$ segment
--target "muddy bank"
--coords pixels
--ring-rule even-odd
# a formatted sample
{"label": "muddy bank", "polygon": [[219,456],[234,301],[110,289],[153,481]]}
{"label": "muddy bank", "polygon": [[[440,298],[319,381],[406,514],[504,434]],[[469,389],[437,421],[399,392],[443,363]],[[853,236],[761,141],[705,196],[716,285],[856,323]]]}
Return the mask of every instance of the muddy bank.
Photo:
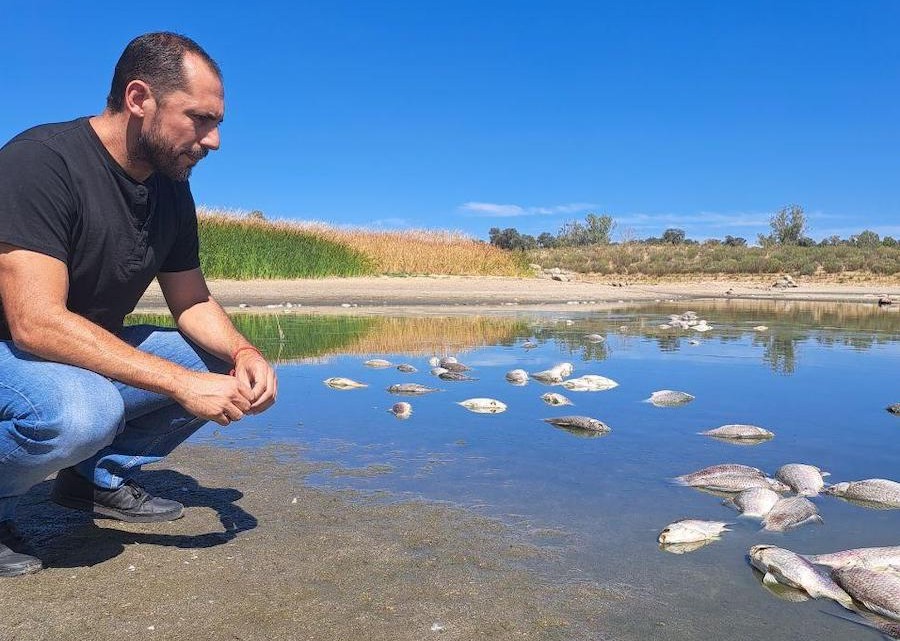
{"label": "muddy bank", "polygon": [[[244,304],[252,310],[267,311],[267,305],[298,305],[310,312],[365,308],[370,311],[389,313],[398,309],[418,308],[433,313],[442,307],[486,309],[495,308],[510,310],[519,308],[570,309],[575,304],[596,308],[607,308],[621,303],[660,300],[687,300],[704,298],[854,302],[875,303],[884,294],[900,304],[900,279],[871,283],[798,282],[795,288],[772,288],[773,279],[675,280],[665,282],[633,281],[616,278],[581,279],[568,282],[540,279],[489,277],[376,277],[303,280],[210,281],[210,287],[216,299],[232,312]],[[155,282],[138,305],[138,312],[165,311],[165,302]]]}
{"label": "muddy bank", "polygon": [[185,518],[165,524],[141,525],[98,520],[48,502],[49,481],[28,494],[20,509],[20,525],[33,536],[48,568],[32,576],[2,580],[0,639],[22,641],[58,639],[291,639],[341,640],[354,639],[599,639],[616,636],[604,634],[604,614],[627,604],[628,587],[549,578],[563,575],[559,556],[541,532],[518,532],[494,520],[448,506],[409,501],[397,502],[350,492],[315,489],[304,484],[304,477],[322,466],[305,463],[295,452],[282,450],[244,451],[187,445],[175,452],[164,466],[150,466],[141,479],[151,491],[183,501],[188,507]]}

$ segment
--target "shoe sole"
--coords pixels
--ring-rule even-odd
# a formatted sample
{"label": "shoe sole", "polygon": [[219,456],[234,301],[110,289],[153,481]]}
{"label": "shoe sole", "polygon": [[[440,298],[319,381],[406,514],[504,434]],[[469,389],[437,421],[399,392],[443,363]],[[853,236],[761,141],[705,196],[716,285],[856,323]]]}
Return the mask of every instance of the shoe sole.
{"label": "shoe sole", "polygon": [[58,496],[51,496],[52,501],[64,507],[90,513],[107,518],[110,518],[126,522],[140,523],[164,522],[178,519],[183,516],[183,507],[173,511],[148,515],[137,515],[106,507],[90,502]]}
{"label": "shoe sole", "polygon": [[39,561],[19,564],[17,565],[4,567],[0,567],[0,577],[13,577],[36,573],[37,572],[43,569],[43,564]]}

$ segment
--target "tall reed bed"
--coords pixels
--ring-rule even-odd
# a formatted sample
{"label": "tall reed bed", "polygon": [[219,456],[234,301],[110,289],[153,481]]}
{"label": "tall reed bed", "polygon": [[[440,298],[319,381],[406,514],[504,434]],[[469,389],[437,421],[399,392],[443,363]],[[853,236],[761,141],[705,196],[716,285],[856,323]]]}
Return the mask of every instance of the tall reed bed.
{"label": "tall reed bed", "polygon": [[771,274],[790,273],[799,275],[840,274],[847,272],[863,272],[878,275],[900,275],[900,249],[881,246],[869,248],[849,246],[802,247],[798,246],[764,247],[735,247],[723,245],[648,245],[629,243],[630,244],[533,250],[527,254],[529,261],[538,263],[546,267],[558,267],[584,273],[662,276],[676,274]]}
{"label": "tall reed bed", "polygon": [[424,274],[517,276],[527,274],[527,262],[522,254],[505,251],[457,232],[421,230],[383,231],[354,227],[338,227],[319,222],[270,221],[249,216],[244,212],[199,208],[201,256],[205,273],[211,277],[234,278],[285,278],[377,274],[420,275]]}

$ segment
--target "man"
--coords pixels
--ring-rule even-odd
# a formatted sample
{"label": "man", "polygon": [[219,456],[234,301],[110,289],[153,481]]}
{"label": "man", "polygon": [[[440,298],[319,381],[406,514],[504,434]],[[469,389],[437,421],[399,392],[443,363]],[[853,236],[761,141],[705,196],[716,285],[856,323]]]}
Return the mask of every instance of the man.
{"label": "man", "polygon": [[[223,85],[219,66],[193,40],[171,33],[149,33],[130,42],[117,64],[105,111],[99,116],[29,129],[0,149],[0,577],[37,572],[43,566],[13,521],[17,498],[55,471],[52,499],[60,505],[126,521],[153,522],[180,518],[183,508],[179,502],[149,495],[133,478],[142,465],[160,460],[209,419],[223,425],[267,409],[275,400],[277,385],[274,371],[258,351],[237,330],[210,295],[199,264],[196,212],[187,180],[194,165],[219,144],[219,127],[224,115]],[[169,330],[148,326],[123,327],[123,321],[155,276],[179,329]]]}

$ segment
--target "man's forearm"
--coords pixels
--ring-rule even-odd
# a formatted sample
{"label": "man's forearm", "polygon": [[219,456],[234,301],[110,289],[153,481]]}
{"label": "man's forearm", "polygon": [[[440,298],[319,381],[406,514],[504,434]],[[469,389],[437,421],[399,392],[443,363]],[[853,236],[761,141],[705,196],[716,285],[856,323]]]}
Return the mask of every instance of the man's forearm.
{"label": "man's forearm", "polygon": [[101,327],[84,318],[65,309],[31,321],[26,334],[12,337],[17,346],[37,356],[48,360],[72,365],[93,371],[126,384],[171,396],[181,387],[182,381],[188,370],[165,359],[138,350]]}
{"label": "man's forearm", "polygon": [[239,348],[252,345],[234,326],[224,309],[211,297],[204,301],[195,304],[181,312],[177,319],[178,328],[189,338],[209,353],[217,356],[228,363],[232,362],[232,357]]}

